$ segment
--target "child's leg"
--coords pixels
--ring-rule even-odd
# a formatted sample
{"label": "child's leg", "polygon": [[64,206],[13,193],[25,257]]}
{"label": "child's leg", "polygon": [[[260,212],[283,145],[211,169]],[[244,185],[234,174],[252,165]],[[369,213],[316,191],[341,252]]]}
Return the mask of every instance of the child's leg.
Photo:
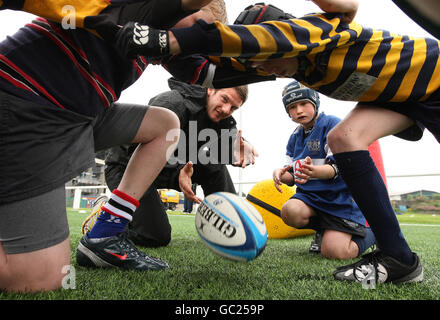
{"label": "child's leg", "polygon": [[321,247],[321,253],[323,257],[330,259],[349,259],[356,258],[359,253],[359,249],[356,243],[352,239],[352,235],[348,233],[343,232],[334,230],[325,230],[323,235]]}
{"label": "child's leg", "polygon": [[119,190],[138,200],[145,192],[156,178],[165,165],[169,157],[174,150],[179,138],[179,132],[180,125],[179,120],[175,113],[167,109],[154,107],[150,107],[142,122],[137,134],[132,142],[140,144],[132,156],[127,166],[126,170],[118,187]]}
{"label": "child's leg", "polygon": [[62,287],[63,279],[70,274],[70,249],[69,228],[66,213],[65,191],[63,186],[41,195],[7,204],[0,205],[0,214],[3,220],[0,226],[0,291],[9,291],[30,292],[55,290]]}
{"label": "child's leg", "polygon": [[[172,112],[163,108],[150,107],[144,117],[132,142],[140,143],[130,160],[125,171],[118,188],[114,190],[110,199],[104,206],[102,212],[93,228],[88,235],[89,238],[103,238],[113,236],[123,231],[128,223],[132,218],[133,213],[139,205],[139,200],[153,182],[164,166],[168,158],[174,149],[174,145],[177,141],[179,137],[179,121],[176,115]],[[174,130],[173,139],[167,138],[167,135]]]}
{"label": "child's leg", "polygon": [[370,228],[366,228],[366,233],[364,237],[357,235],[353,235],[349,233],[335,230],[328,229],[324,231],[321,248],[321,253],[325,258],[336,259],[352,259],[358,257],[364,253],[368,248],[375,244],[375,238]]}
{"label": "child's leg", "polygon": [[289,199],[283,206],[281,210],[281,217],[284,222],[288,225],[297,228],[304,228],[308,226],[312,229],[313,227],[314,217],[317,217],[314,209],[306,204],[302,201],[298,199]]}
{"label": "child's leg", "polygon": [[[138,130],[131,142],[141,143],[138,148],[131,157],[118,188],[114,190],[108,202],[103,206],[103,210],[91,231],[83,236],[78,246],[77,255],[77,263],[82,266],[91,267],[118,267],[124,269],[147,270],[160,270],[168,267],[167,263],[159,259],[151,257],[140,251],[127,239],[127,233],[123,232],[140,202],[138,201],[154,181],[174,149],[179,137],[179,120],[173,112],[163,108],[150,107],[147,113],[142,112],[146,110],[141,108],[142,121],[140,120],[138,107],[128,112],[122,107],[107,115],[99,129],[95,130],[96,136],[101,136],[105,129],[113,130],[124,136],[124,129],[128,130],[127,125],[133,126],[138,125]],[[118,138],[114,131],[111,140],[115,145],[129,143],[130,141]],[[99,147],[106,146],[105,143],[99,143]],[[167,135],[173,130],[171,138]],[[112,123],[116,117],[118,123]]]}
{"label": "child's leg", "polygon": [[397,133],[409,127],[414,122],[405,116],[385,109],[358,105],[348,116],[329,133],[328,138],[329,145],[334,154],[337,166],[352,195],[371,227],[376,238],[378,247],[385,253],[406,264],[413,264],[413,255],[402,233],[389,199],[387,189],[368,151],[368,146],[381,137]]}

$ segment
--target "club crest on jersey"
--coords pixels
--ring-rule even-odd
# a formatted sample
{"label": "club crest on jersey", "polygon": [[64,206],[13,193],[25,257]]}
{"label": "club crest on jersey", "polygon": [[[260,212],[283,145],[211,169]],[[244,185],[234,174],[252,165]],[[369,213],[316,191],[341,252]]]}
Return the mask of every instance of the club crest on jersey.
{"label": "club crest on jersey", "polygon": [[311,140],[307,142],[307,146],[310,152],[313,153],[317,153],[319,152],[321,147],[320,142],[320,140]]}

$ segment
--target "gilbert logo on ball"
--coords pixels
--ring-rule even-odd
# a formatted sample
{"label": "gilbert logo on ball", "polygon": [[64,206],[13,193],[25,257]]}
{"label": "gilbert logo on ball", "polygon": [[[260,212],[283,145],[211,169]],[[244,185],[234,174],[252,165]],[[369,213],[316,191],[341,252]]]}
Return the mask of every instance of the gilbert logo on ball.
{"label": "gilbert logo on ball", "polygon": [[238,261],[246,261],[253,260],[262,253],[266,245],[268,235],[264,221],[259,212],[249,203],[243,198],[231,193],[223,192],[218,192],[207,196],[199,206],[196,213],[195,222],[196,228],[200,237],[203,241],[205,245],[215,253],[226,258]]}
{"label": "gilbert logo on ball", "polygon": [[296,187],[289,187],[284,184],[281,186],[282,192],[281,194],[275,187],[272,179],[268,179],[259,182],[254,185],[249,192],[246,198],[259,212],[263,218],[264,221],[267,228],[269,239],[282,239],[298,237],[315,233],[315,231],[308,229],[296,229],[285,224],[281,218],[281,209],[285,202],[291,198],[296,192]]}

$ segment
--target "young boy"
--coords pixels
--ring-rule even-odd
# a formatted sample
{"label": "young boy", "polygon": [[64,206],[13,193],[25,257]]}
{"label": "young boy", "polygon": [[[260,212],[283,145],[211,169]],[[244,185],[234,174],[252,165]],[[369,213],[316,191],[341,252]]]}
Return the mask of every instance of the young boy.
{"label": "young boy", "polygon": [[[349,259],[357,257],[376,242],[370,227],[366,227],[366,221],[339,174],[326,140],[328,132],[341,120],[337,118],[319,112],[319,97],[318,93],[301,85],[297,81],[293,81],[283,90],[283,102],[286,110],[292,120],[299,125],[291,136],[287,145],[287,166],[274,170],[273,177],[276,188],[280,191],[279,184],[297,185],[296,193],[282,206],[281,217],[286,224],[296,228],[316,229],[317,233],[315,237],[318,243],[312,243],[311,251],[320,252],[325,258],[344,259]],[[322,239],[320,251],[318,239]]]}

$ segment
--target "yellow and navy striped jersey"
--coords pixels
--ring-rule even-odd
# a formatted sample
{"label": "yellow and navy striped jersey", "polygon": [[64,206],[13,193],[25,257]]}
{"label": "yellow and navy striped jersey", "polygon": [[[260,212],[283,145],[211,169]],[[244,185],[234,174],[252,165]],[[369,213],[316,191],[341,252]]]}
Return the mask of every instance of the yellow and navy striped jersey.
{"label": "yellow and navy striped jersey", "polygon": [[298,19],[265,22],[258,25],[239,25],[207,24],[201,21],[189,28],[172,30],[184,54],[197,53],[215,56],[244,58],[250,60],[263,60],[277,58],[298,57],[300,68],[293,77],[307,86],[335,99],[352,101],[381,102],[424,101],[440,88],[439,40],[427,38],[416,38],[364,27],[355,22],[349,24],[341,23],[340,14],[323,14],[312,14]]}
{"label": "yellow and navy striped jersey", "polygon": [[84,19],[88,16],[96,16],[113,2],[109,0],[48,0],[0,0],[0,9],[8,9],[24,11],[52,21],[62,23],[63,21],[71,23],[70,18],[74,17],[76,26],[81,28],[84,27]]}

